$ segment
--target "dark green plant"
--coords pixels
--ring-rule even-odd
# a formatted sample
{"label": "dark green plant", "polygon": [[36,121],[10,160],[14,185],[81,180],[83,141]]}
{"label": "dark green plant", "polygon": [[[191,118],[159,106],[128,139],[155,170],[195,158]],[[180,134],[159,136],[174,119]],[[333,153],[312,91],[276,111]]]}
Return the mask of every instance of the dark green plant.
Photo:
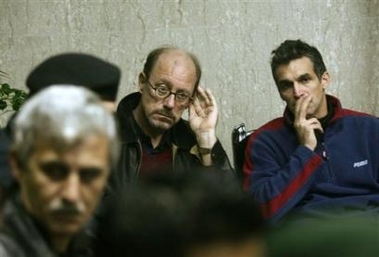
{"label": "dark green plant", "polygon": [[[1,83],[0,86],[0,110],[1,114],[0,115],[3,115],[8,112],[14,111],[18,111],[21,106],[24,102],[26,100],[27,94],[25,91],[15,88],[11,87],[8,83]],[[4,77],[8,77],[6,73],[0,70],[0,76]]]}

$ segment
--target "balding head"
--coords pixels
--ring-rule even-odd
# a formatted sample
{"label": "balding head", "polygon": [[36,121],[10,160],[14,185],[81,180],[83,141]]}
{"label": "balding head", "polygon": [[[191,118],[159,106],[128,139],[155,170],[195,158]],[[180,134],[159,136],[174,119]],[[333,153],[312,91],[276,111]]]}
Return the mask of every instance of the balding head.
{"label": "balding head", "polygon": [[201,78],[202,73],[199,61],[197,57],[193,54],[185,51],[173,46],[167,46],[163,47],[157,48],[150,52],[148,56],[147,57],[144,67],[143,72],[146,76],[148,79],[150,76],[152,71],[156,65],[157,62],[160,57],[165,54],[176,53],[184,55],[188,57],[192,62],[194,66],[196,73],[195,89],[197,88]]}

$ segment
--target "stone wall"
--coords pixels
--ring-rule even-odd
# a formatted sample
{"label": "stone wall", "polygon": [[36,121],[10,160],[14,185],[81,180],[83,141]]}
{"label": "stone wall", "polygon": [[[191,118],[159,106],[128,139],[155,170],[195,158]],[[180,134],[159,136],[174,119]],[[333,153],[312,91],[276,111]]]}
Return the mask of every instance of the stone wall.
{"label": "stone wall", "polygon": [[217,98],[220,111],[218,134],[232,161],[230,136],[233,126],[245,121],[248,128],[255,128],[282,113],[284,105],[279,97],[271,76],[269,64],[270,52],[286,39],[302,39],[318,47],[322,54],[332,77],[332,82],[328,92],[342,98],[343,106],[379,115],[378,99],[379,95],[379,0],[253,0],[249,1],[205,0],[166,0],[162,1],[140,0],[0,0],[0,69],[11,75],[5,80],[17,88],[25,88],[24,83],[28,72],[37,64],[51,55],[67,51],[78,51],[92,53],[119,65],[122,69],[122,83],[118,99],[137,89],[136,83],[137,75],[141,71],[146,54],[154,48],[163,44],[173,44],[191,51],[198,55],[203,67],[204,75],[202,81],[203,86],[212,89]]}

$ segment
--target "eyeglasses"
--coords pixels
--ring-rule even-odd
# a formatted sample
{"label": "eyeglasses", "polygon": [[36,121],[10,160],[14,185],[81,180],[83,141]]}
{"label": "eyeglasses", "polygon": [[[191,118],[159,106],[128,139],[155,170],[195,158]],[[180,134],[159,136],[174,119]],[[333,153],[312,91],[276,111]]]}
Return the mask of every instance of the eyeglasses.
{"label": "eyeglasses", "polygon": [[175,93],[171,91],[170,90],[165,84],[160,84],[156,86],[154,86],[147,80],[146,80],[148,84],[154,91],[156,96],[161,99],[164,99],[168,97],[172,94],[174,95],[176,103],[183,104],[183,105],[188,103],[192,98],[189,93],[188,93],[184,91],[178,91]]}

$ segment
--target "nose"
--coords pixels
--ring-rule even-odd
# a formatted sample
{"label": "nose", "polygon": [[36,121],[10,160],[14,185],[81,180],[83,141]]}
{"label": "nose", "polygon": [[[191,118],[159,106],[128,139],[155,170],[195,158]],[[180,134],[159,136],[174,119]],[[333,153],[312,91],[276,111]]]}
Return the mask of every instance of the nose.
{"label": "nose", "polygon": [[79,201],[80,199],[80,179],[78,175],[74,173],[67,176],[65,183],[64,181],[63,189],[62,198],[66,200],[67,202],[74,203]]}
{"label": "nose", "polygon": [[164,106],[169,109],[170,109],[174,108],[175,104],[175,96],[174,94],[170,94],[167,98],[165,98],[164,102]]}
{"label": "nose", "polygon": [[304,95],[306,94],[306,93],[303,88],[300,84],[301,83],[294,83],[293,89],[294,91],[294,96],[297,100],[298,99]]}

